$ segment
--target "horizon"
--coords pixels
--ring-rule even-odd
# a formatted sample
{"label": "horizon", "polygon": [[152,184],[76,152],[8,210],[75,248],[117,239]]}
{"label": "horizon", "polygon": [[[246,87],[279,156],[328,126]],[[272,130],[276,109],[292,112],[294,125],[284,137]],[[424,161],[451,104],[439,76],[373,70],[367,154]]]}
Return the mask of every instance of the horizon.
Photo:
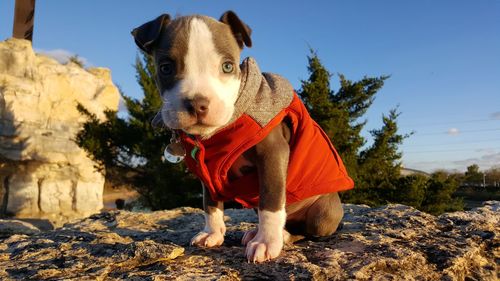
{"label": "horizon", "polygon": [[[402,4],[397,1],[389,1],[384,5],[368,2],[320,2],[304,10],[302,2],[292,1],[283,7],[283,2],[266,3],[263,10],[261,2],[243,3],[227,1],[212,3],[202,3],[191,1],[154,1],[146,5],[135,2],[99,1],[93,0],[82,2],[38,2],[36,8],[33,47],[37,52],[44,53],[63,61],[76,53],[87,66],[110,67],[114,83],[128,96],[141,99],[142,93],[136,81],[133,65],[138,52],[129,31],[165,12],[173,15],[199,13],[218,18],[225,10],[234,10],[253,30],[254,47],[243,51],[242,58],[253,55],[264,71],[277,73],[290,80],[295,89],[300,89],[300,81],[308,79],[307,60],[309,46],[317,51],[322,63],[333,75],[330,85],[334,91],[339,89],[337,73],[342,73],[350,80],[357,80],[367,76],[391,75],[377,95],[373,104],[365,116],[369,120],[362,133],[370,144],[369,130],[376,129],[382,125],[381,116],[397,106],[402,113],[398,119],[399,133],[416,132],[401,145],[403,167],[428,172],[438,169],[465,171],[468,165],[477,164],[483,170],[500,165],[500,101],[498,80],[500,76],[500,3],[495,1],[472,3],[468,1],[426,1]],[[0,2],[0,41],[11,37],[15,0]]]}

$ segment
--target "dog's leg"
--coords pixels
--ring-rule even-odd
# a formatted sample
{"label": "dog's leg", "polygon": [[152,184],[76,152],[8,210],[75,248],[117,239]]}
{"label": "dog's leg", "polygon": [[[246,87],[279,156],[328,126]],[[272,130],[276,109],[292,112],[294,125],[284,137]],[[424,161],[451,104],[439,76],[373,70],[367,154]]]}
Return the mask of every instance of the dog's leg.
{"label": "dog's leg", "polygon": [[333,193],[325,194],[321,196],[311,206],[307,212],[306,225],[306,234],[310,236],[328,236],[333,234],[337,229],[344,214],[344,210],[340,201],[339,194],[335,192]]}
{"label": "dog's leg", "polygon": [[289,154],[290,151],[287,139],[283,132],[283,124],[276,128],[262,141],[249,151],[250,159],[256,164],[259,180],[259,204],[258,211],[259,223],[257,232],[247,233],[242,241],[246,246],[246,257],[249,262],[262,262],[277,257],[281,252],[283,245],[283,235],[286,218],[285,205],[286,180]]}
{"label": "dog's leg", "polygon": [[338,193],[334,192],[335,193],[326,194],[310,197],[298,202],[286,206],[287,216],[286,228],[293,236],[298,234],[297,239],[301,236],[317,237],[328,236],[334,233],[337,229],[343,216],[343,210]]}
{"label": "dog's leg", "polygon": [[326,194],[321,196],[311,205],[307,211],[305,227],[306,236],[328,236],[333,234],[337,229],[343,216],[343,210],[339,196],[337,192]]}
{"label": "dog's leg", "polygon": [[224,235],[226,230],[225,224],[223,220],[223,202],[217,201],[213,201],[210,196],[210,195],[203,184],[203,191],[205,218],[205,228],[195,236],[191,239],[191,245],[194,245],[204,247],[210,247],[219,246],[223,243],[224,239]]}

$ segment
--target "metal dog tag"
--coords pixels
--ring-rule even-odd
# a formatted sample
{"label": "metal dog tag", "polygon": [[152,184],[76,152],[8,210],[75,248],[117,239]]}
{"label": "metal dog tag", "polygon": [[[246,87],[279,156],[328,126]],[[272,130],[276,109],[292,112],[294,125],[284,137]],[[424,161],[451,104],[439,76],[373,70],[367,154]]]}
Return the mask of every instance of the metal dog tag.
{"label": "metal dog tag", "polygon": [[171,143],[165,148],[164,153],[164,157],[168,162],[176,164],[181,162],[185,157],[186,153],[184,148],[180,142],[173,142],[175,143]]}

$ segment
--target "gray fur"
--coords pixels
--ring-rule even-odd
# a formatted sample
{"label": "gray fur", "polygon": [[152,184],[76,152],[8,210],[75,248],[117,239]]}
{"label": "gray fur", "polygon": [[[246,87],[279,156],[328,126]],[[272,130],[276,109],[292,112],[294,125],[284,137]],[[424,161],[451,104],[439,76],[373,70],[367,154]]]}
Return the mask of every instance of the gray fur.
{"label": "gray fur", "polygon": [[214,213],[216,209],[220,209],[222,212],[224,208],[224,205],[222,201],[216,201],[212,200],[211,196],[210,196],[209,192],[206,188],[202,182],[203,194],[203,207],[204,211],[208,214],[210,214]]}
{"label": "gray fur", "polygon": [[288,163],[290,151],[289,145],[290,135],[288,126],[283,123],[274,128],[262,141],[246,152],[244,156],[256,167],[259,180],[259,210],[265,210],[275,212],[284,208],[286,199],[286,183]]}
{"label": "gray fur", "polygon": [[[160,92],[162,94],[165,90],[173,88],[179,80],[183,79],[184,67],[184,58],[186,55],[188,50],[189,30],[189,24],[191,17],[182,17],[174,20],[167,25],[162,32],[161,36],[158,40],[157,45],[153,52],[153,56],[155,64],[157,82]],[[159,70],[161,64],[168,61],[172,61],[175,66],[175,71],[174,75],[168,76],[162,76]]]}
{"label": "gray fur", "polygon": [[328,236],[334,233],[338,228],[342,219],[344,214],[341,202],[338,193],[334,192],[335,193],[325,194],[308,198],[304,200],[287,206],[286,209],[288,216],[286,225],[286,229],[293,235],[303,235],[317,237]]}

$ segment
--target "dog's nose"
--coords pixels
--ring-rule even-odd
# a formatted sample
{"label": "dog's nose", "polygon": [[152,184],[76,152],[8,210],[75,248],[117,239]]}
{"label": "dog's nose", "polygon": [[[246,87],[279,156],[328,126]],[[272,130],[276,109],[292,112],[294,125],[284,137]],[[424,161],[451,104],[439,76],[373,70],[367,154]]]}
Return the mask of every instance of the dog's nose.
{"label": "dog's nose", "polygon": [[195,114],[198,118],[202,118],[206,116],[208,114],[209,106],[209,100],[205,97],[200,95],[196,95],[194,98],[190,99],[186,99],[184,100],[184,104],[186,108],[190,113]]}

